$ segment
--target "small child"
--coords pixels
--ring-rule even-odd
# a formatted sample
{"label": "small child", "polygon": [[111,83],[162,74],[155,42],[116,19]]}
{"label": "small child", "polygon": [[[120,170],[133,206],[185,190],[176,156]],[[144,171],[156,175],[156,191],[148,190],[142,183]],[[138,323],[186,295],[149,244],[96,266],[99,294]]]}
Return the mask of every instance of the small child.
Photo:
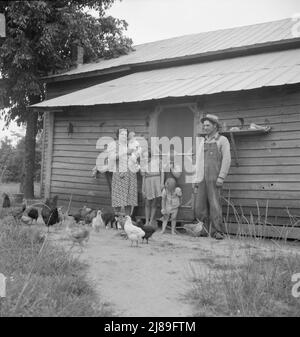
{"label": "small child", "polygon": [[131,172],[137,173],[140,169],[139,161],[141,154],[142,150],[140,145],[136,137],[135,132],[131,131],[130,133],[129,131],[128,142],[128,167]]}
{"label": "small child", "polygon": [[128,146],[129,154],[134,153],[137,157],[141,155],[141,146],[138,140],[134,131],[130,131],[128,137]]}
{"label": "small child", "polygon": [[182,200],[182,192],[180,188],[176,186],[176,182],[174,178],[168,178],[165,184],[165,188],[163,189],[162,196],[162,207],[161,212],[163,215],[163,221],[161,234],[162,234],[166,231],[165,230],[170,217],[171,219],[171,232],[173,235],[175,234],[176,220],[179,207],[181,204]]}

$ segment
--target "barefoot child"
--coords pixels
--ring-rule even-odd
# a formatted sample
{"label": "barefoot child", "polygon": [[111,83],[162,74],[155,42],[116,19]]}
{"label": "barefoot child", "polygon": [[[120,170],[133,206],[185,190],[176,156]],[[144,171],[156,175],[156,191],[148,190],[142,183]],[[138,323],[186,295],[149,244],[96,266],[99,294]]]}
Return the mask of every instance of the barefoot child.
{"label": "barefoot child", "polygon": [[163,215],[163,221],[161,234],[162,234],[166,231],[165,230],[170,217],[171,219],[171,233],[175,235],[176,220],[179,207],[181,204],[182,190],[178,187],[176,187],[176,182],[174,178],[168,178],[162,193],[162,207],[161,212]]}

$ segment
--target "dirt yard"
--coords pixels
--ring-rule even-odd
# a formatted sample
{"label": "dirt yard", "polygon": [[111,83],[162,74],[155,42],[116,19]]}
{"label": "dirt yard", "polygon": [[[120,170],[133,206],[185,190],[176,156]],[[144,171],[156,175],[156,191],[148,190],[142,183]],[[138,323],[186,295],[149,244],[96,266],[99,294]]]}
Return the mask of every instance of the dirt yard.
{"label": "dirt yard", "polygon": [[[71,250],[90,266],[88,275],[97,289],[102,302],[110,306],[116,316],[129,317],[136,316],[140,317],[167,316],[182,317],[193,316],[194,312],[193,303],[190,293],[193,286],[193,279],[196,275],[192,273],[193,265],[195,270],[202,274],[209,272],[215,268],[231,263],[240,264],[249,250],[260,255],[270,255],[276,248],[276,244],[266,240],[232,239],[227,239],[220,241],[208,238],[196,238],[185,235],[178,235],[174,237],[168,233],[163,235],[156,232],[147,244],[140,244],[138,248],[132,247],[130,241],[121,237],[118,231],[111,229],[103,229],[98,233],[91,231],[90,239],[81,254],[79,247],[75,247]],[[64,229],[55,229],[51,236],[54,241],[62,243],[66,248],[70,248],[70,243],[65,237]],[[298,249],[286,246],[286,249]]]}

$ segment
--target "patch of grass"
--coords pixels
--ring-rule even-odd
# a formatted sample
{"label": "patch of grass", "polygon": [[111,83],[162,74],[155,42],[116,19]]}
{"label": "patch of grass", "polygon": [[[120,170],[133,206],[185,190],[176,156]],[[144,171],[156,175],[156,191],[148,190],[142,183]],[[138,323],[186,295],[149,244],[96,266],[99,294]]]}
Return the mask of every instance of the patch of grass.
{"label": "patch of grass", "polygon": [[194,298],[196,310],[196,316],[254,316],[258,317],[273,316],[300,316],[300,303],[299,299],[293,297],[291,292],[293,284],[291,280],[292,275],[300,271],[300,259],[298,254],[292,253],[284,255],[281,251],[269,257],[265,257],[249,254],[244,263],[236,266],[233,264],[228,267],[212,269],[204,276],[199,277],[199,273],[193,266],[192,271],[194,278],[194,287],[190,295]]}
{"label": "patch of grass", "polygon": [[199,262],[204,263],[209,265],[213,265],[215,262],[215,258],[211,257],[198,257],[200,258],[194,258],[189,260],[192,262]]}
{"label": "patch of grass", "polygon": [[174,243],[166,241],[164,241],[161,243],[161,247],[174,246]]}
{"label": "patch of grass", "polygon": [[18,316],[31,317],[39,316],[68,317],[91,316],[108,316],[112,314],[106,305],[101,305],[98,299],[92,283],[87,280],[86,276],[87,266],[71,255],[61,247],[53,246],[38,229],[27,228],[14,224],[10,218],[0,220],[0,272],[8,277],[7,288],[7,297],[1,300],[0,309],[0,317],[7,316]]}
{"label": "patch of grass", "polygon": [[[257,213],[256,220],[251,213],[248,220],[241,207],[241,215],[229,199],[228,206],[232,207],[237,225],[244,225],[244,232],[240,232],[236,237],[240,242],[238,249],[243,254],[235,257],[234,245],[230,246],[231,251],[227,260],[222,263],[207,264],[208,272],[204,273],[202,263],[191,265],[193,288],[188,296],[193,299],[196,311],[196,316],[254,316],[258,317],[275,316],[300,316],[300,301],[292,296],[292,275],[300,272],[300,253],[287,249],[287,238],[290,229],[299,225],[299,219],[288,212],[290,223],[281,228],[281,232],[276,236],[276,240],[267,241],[264,236],[265,229],[273,229],[274,234],[276,228],[268,222],[268,201],[263,216],[257,202]],[[262,224],[262,229],[258,230],[257,224]],[[225,227],[228,225],[225,220]],[[247,241],[251,238],[251,243]]]}

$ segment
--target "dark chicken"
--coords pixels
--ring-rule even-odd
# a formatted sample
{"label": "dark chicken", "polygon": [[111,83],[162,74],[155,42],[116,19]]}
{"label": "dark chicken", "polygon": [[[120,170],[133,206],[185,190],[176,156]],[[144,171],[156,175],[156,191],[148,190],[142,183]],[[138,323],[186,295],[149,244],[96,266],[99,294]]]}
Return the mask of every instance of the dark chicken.
{"label": "dark chicken", "polygon": [[6,193],[3,193],[3,202],[2,207],[5,208],[10,208],[11,205],[9,197]]}
{"label": "dark chicken", "polygon": [[89,225],[92,224],[93,218],[95,218],[97,215],[97,211],[95,210],[91,210],[91,212],[87,214],[84,218],[84,223]]}
{"label": "dark chicken", "polygon": [[33,220],[37,221],[39,214],[37,209],[35,208],[30,208],[27,213],[28,216]]}
{"label": "dark chicken", "polygon": [[117,220],[116,220],[114,212],[108,211],[101,214],[102,218],[102,219],[104,223],[106,229],[109,223],[112,229],[115,224],[116,229],[118,229],[117,224]]}
{"label": "dark chicken", "polygon": [[136,224],[136,226],[141,228],[145,233],[145,234],[142,238],[143,242],[144,241],[144,238],[147,242],[148,245],[148,239],[152,236],[155,231],[155,230],[152,226],[148,225],[143,225],[143,223],[141,219],[137,219]]}
{"label": "dark chicken", "polygon": [[58,196],[54,196],[53,198],[46,199],[45,204],[46,205],[43,205],[41,213],[43,219],[45,223],[48,228],[48,232],[49,231],[49,227],[55,225],[55,224],[60,222],[59,215],[57,207],[57,202]]}
{"label": "dark chicken", "polygon": [[78,212],[73,215],[74,219],[75,219],[76,223],[78,223],[82,221],[85,223],[90,224],[92,221],[93,217],[97,216],[96,215],[96,211],[92,209],[87,207],[88,206],[83,206],[82,208],[78,210]]}

